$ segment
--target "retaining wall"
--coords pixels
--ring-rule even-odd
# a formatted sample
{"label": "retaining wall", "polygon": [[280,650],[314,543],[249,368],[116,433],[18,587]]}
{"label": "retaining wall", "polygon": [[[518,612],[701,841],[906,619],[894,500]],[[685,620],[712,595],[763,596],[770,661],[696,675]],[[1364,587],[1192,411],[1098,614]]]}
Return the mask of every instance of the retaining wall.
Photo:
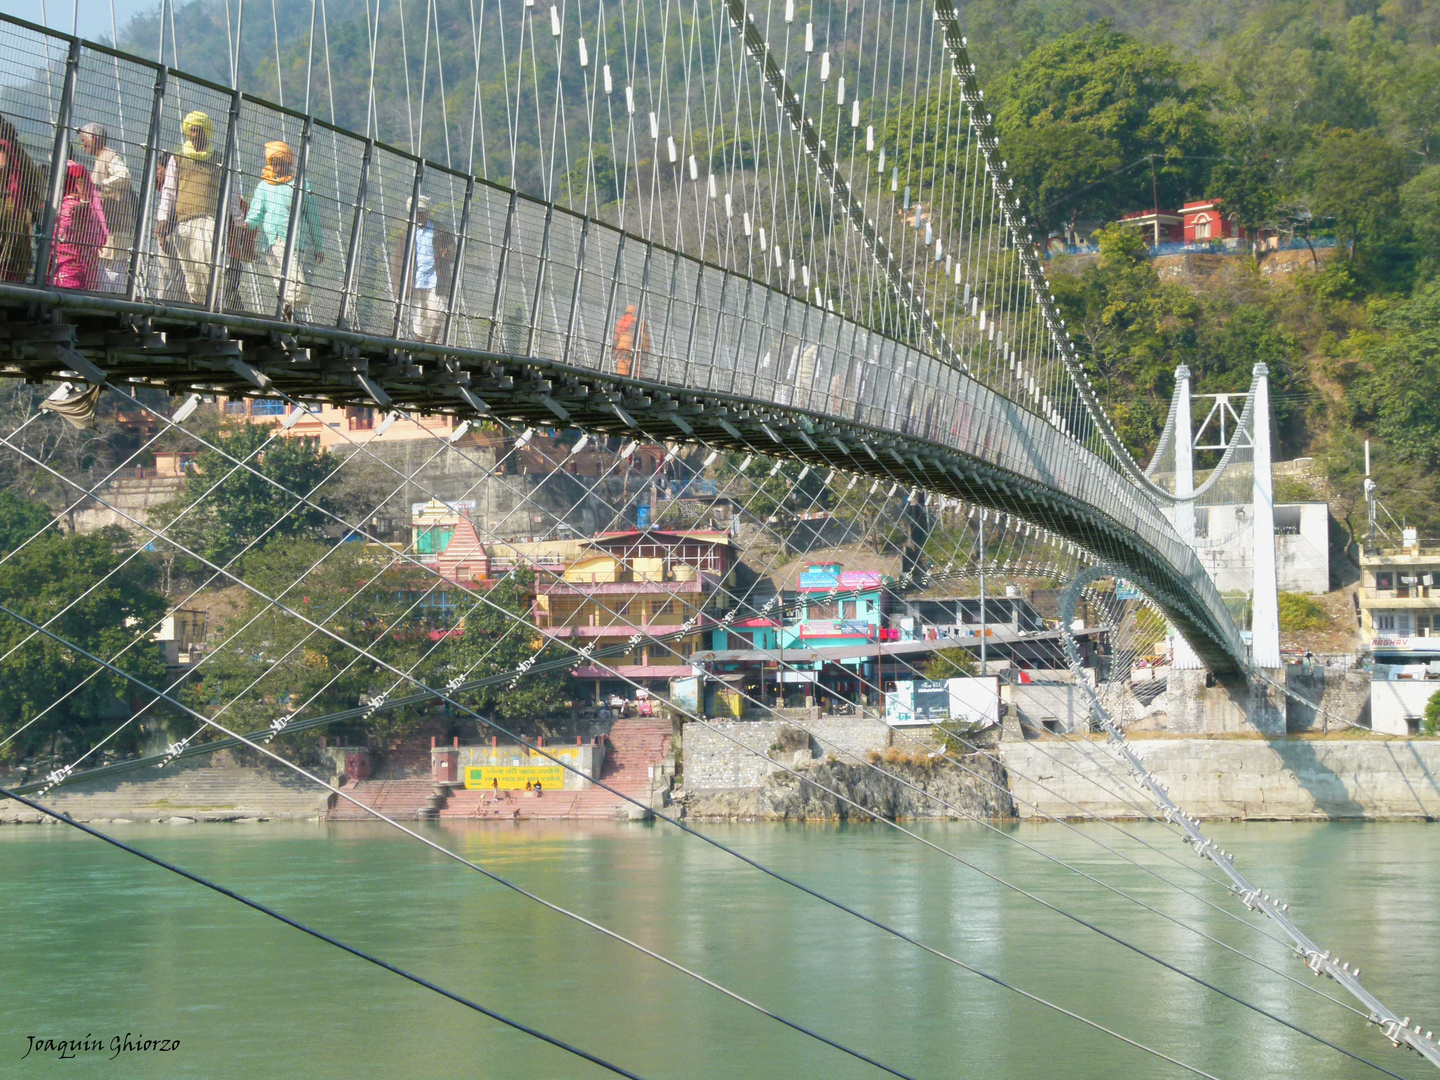
{"label": "retaining wall", "polygon": [[[1199,818],[1292,819],[1440,819],[1440,740],[1198,739],[1133,739],[1130,745],[1185,811]],[[1138,817],[1136,806],[1154,814],[1154,804],[1135,788],[1133,777],[1100,740],[1043,739],[1025,743],[1003,742],[1000,749],[1020,817],[1083,817],[1086,812],[1105,817]],[[1114,792],[1123,793],[1133,806],[1127,806]]]}

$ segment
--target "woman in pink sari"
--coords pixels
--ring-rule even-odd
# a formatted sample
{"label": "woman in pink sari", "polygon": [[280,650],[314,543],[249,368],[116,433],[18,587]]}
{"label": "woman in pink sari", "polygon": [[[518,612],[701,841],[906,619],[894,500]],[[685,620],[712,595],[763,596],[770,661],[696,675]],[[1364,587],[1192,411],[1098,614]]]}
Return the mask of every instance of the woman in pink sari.
{"label": "woman in pink sari", "polygon": [[51,267],[51,284],[64,288],[91,290],[97,288],[99,255],[108,237],[108,230],[100,198],[84,166],[77,162],[67,162],[63,200],[56,220]]}

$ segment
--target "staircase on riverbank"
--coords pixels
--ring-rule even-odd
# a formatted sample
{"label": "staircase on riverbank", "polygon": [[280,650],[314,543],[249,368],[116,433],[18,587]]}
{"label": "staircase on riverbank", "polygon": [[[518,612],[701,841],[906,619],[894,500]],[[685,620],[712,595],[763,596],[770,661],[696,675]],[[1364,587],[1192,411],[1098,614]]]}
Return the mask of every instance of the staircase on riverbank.
{"label": "staircase on riverbank", "polygon": [[[455,789],[439,813],[440,820],[609,820],[626,817],[639,808],[620,796],[627,796],[650,808],[653,798],[669,785],[662,772],[674,733],[669,719],[640,717],[616,720],[609,735],[600,779],[621,795],[593,785],[582,790],[547,790],[540,797],[529,791],[501,791],[498,800],[493,791]],[[430,780],[363,780],[345,787],[346,793],[394,819],[415,820],[434,788]],[[338,800],[327,817],[330,821],[361,820],[371,816],[346,800]]]}

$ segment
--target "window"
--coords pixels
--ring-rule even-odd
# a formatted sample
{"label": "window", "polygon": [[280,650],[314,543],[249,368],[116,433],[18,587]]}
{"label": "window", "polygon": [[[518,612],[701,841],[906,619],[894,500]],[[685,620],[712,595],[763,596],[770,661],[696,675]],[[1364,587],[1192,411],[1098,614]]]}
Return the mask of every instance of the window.
{"label": "window", "polygon": [[1378,590],[1392,590],[1395,586],[1395,576],[1393,571],[1377,571],[1375,575],[1375,588]]}
{"label": "window", "polygon": [[1195,507],[1195,534],[1196,539],[1208,538],[1210,534],[1210,511],[1208,507]]}
{"label": "window", "polygon": [[1431,616],[1427,613],[1417,613],[1416,618],[1416,632],[1417,636],[1428,637],[1430,633],[1431,623]]}
{"label": "window", "polygon": [[1385,611],[1375,611],[1372,616],[1375,631],[1393,631],[1395,628],[1395,617],[1393,612]]}
{"label": "window", "polygon": [[1301,530],[1301,506],[1277,506],[1274,511],[1274,532],[1278,535],[1299,535]]}
{"label": "window", "polygon": [[278,399],[258,399],[253,402],[252,414],[259,416],[275,416],[284,415],[286,410],[285,401]]}

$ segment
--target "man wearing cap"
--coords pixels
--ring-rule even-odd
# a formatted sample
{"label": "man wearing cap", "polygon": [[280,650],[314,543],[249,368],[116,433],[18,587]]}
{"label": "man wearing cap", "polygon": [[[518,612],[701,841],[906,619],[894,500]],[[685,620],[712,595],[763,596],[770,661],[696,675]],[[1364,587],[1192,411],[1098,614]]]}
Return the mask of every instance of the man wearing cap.
{"label": "man wearing cap", "polygon": [[[208,114],[197,110],[187,114],[182,122],[183,144],[172,156],[166,170],[156,218],[158,236],[178,261],[188,299],[197,304],[206,304],[213,251],[215,219],[221,185],[221,164],[215,158],[213,143],[214,125]],[[228,210],[231,221],[241,218],[239,196],[232,190]],[[228,259],[228,252],[222,252],[222,259]]]}
{"label": "man wearing cap", "polygon": [[408,276],[404,265],[406,230],[400,230],[392,251],[391,270],[396,289],[410,286],[410,305],[414,335],[419,341],[434,342],[439,340],[444,324],[444,304],[453,267],[454,239],[451,233],[430,218],[431,203],[423,194],[416,203],[414,241]]}
{"label": "man wearing cap", "polygon": [[108,145],[107,132],[100,124],[92,122],[80,127],[79,133],[82,150],[94,160],[90,175],[92,184],[100,195],[109,237],[98,255],[99,287],[105,291],[117,292],[123,289],[127,278],[129,254],[134,241],[134,223],[137,197],[128,167],[122,156]]}

